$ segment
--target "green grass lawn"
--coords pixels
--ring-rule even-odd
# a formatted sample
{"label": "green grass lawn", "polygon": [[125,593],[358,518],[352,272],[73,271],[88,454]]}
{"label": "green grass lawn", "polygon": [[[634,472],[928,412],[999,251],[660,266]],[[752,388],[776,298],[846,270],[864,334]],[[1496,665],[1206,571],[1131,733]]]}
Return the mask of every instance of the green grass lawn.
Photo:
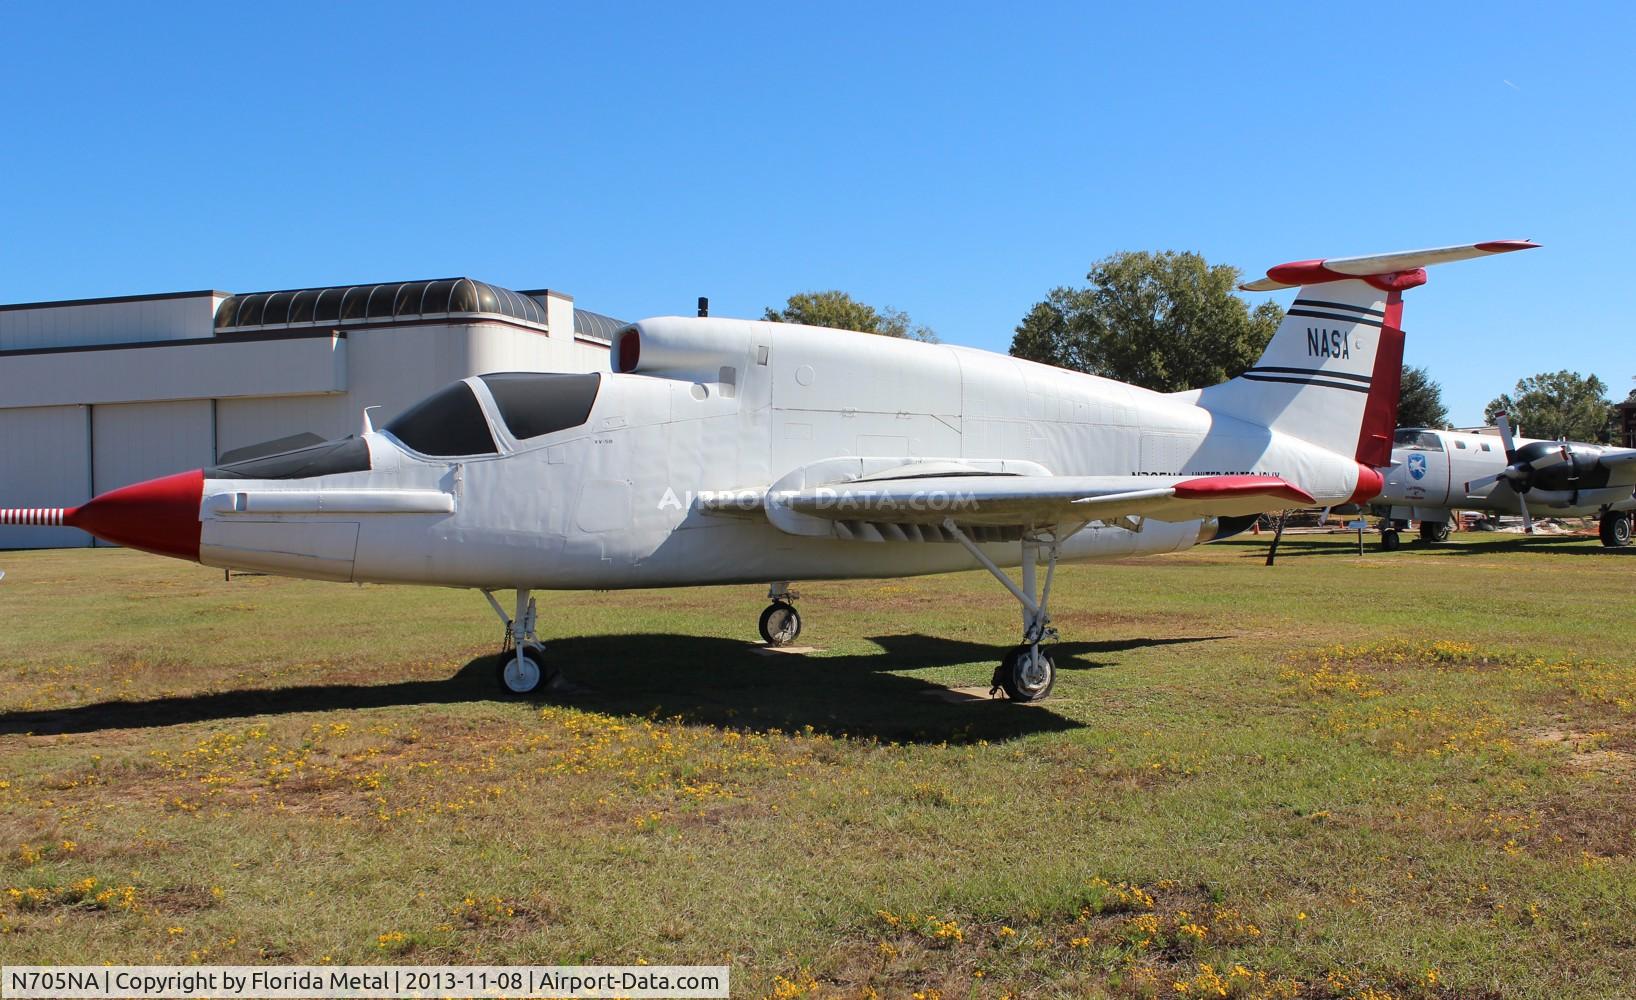
{"label": "green grass lawn", "polygon": [[983,686],[1018,629],[1016,605],[986,574],[799,586],[811,656],[760,655],[751,648],[763,595],[756,587],[540,595],[541,636],[581,689],[551,701],[498,701],[493,677],[501,627],[477,593],[241,577],[118,549],[0,555],[0,957],[7,963],[727,963],[742,996],[1019,997],[1624,997],[1636,987],[1636,654],[1636,552],[1604,550],[1594,539],[1464,537],[1440,547],[1358,556],[1351,536],[1289,536],[1276,568],[1263,567],[1264,537],[1167,557],[1062,569],[1054,593],[1059,683],[1044,705],[948,699],[947,688]]}

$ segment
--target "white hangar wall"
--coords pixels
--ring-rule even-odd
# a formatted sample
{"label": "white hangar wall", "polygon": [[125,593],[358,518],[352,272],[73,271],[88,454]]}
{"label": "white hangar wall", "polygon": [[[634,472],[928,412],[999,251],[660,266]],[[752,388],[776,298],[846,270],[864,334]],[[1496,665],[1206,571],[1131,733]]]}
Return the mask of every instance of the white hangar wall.
{"label": "white hangar wall", "polygon": [[[220,462],[223,455],[301,434],[330,439],[358,432],[366,405],[376,427],[451,380],[494,371],[605,371],[609,368],[607,335],[618,321],[575,310],[571,297],[548,291],[518,293],[466,279],[241,295],[207,291],[129,298],[0,306],[0,506],[70,506],[118,486]],[[89,546],[90,536],[68,528],[2,527],[0,549]],[[430,307],[432,293],[451,296]]]}
{"label": "white hangar wall", "polygon": [[[64,406],[11,408],[0,410],[0,489],[4,496],[0,506],[62,506],[65,502],[76,503],[92,494],[90,436],[91,406],[68,405]],[[89,545],[89,536],[71,527],[0,527],[0,548],[40,548]]]}

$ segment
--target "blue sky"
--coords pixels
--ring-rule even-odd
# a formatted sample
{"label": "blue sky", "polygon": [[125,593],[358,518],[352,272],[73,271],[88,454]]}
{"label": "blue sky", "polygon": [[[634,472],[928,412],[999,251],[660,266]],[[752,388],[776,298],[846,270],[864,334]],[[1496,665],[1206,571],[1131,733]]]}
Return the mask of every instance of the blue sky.
{"label": "blue sky", "polygon": [[1092,260],[1125,249],[1190,249],[1253,274],[1281,261],[1503,238],[1536,238],[1545,249],[1440,268],[1407,299],[1408,361],[1431,369],[1457,422],[1478,422],[1485,402],[1526,374],[1562,368],[1598,373],[1622,399],[1636,370],[1627,323],[1636,174],[1636,13],[1628,6],[1423,5],[1352,14],[1331,4],[1238,11],[1201,5],[802,4],[120,5],[8,5],[0,170],[0,302],[216,287],[233,291],[467,274],[514,287],[561,287],[588,308],[627,318],[691,311],[696,295],[710,295],[715,314],[748,316],[798,290],[834,287],[905,310],[949,341],[1004,351],[1019,317],[1052,286],[1080,281]]}

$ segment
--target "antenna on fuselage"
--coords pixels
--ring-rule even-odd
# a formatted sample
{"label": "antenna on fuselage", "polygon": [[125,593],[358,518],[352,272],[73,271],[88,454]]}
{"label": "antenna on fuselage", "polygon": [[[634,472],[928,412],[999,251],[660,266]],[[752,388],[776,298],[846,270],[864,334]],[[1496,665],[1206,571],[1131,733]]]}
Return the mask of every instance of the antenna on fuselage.
{"label": "antenna on fuselage", "polygon": [[697,300],[697,316],[701,318],[709,317],[709,298],[704,296],[699,296]]}

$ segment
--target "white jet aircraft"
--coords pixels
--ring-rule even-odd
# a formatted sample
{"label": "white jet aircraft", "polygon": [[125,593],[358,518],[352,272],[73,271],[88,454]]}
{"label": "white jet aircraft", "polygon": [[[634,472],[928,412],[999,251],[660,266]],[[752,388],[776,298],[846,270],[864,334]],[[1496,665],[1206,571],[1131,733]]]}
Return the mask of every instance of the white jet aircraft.
{"label": "white jet aircraft", "polygon": [[1618,548],[1631,542],[1631,512],[1636,509],[1636,449],[1513,437],[1507,416],[1502,413],[1495,420],[1500,436],[1405,427],[1396,431],[1390,466],[1383,470],[1385,485],[1372,506],[1386,513],[1381,542],[1388,550],[1399,547],[1398,526],[1419,520],[1422,540],[1440,542],[1448,536],[1451,510],[1474,510],[1508,514],[1520,511],[1527,533],[1531,533],[1533,516],[1597,516],[1602,544]]}
{"label": "white jet aircraft", "polygon": [[[667,317],[637,322],[615,334],[612,374],[486,374],[451,384],[375,431],[274,456],[186,472],[106,492],[79,507],[0,511],[0,522],[75,525],[105,540],[220,567],[326,579],[480,588],[508,629],[499,680],[505,693],[526,696],[556,679],[536,634],[534,590],[772,583],[760,630],[771,644],[789,643],[801,630],[788,581],[906,576],[985,568],[1022,606],[1020,642],[1003,660],[993,682],[1015,700],[1043,699],[1054,686],[1049,601],[1057,562],[1175,552],[1243,530],[1260,513],[1292,506],[1364,502],[1379,493],[1392,442],[1402,354],[1402,292],[1425,282],[1425,266],[1534,247],[1529,241],[1502,241],[1418,251],[1280,264],[1246,290],[1301,289],[1256,367],[1221,385],[1170,395],[983,351],[769,322]],[[492,592],[515,589],[515,611],[509,616]],[[1020,584],[1002,568],[1021,565]]]}

